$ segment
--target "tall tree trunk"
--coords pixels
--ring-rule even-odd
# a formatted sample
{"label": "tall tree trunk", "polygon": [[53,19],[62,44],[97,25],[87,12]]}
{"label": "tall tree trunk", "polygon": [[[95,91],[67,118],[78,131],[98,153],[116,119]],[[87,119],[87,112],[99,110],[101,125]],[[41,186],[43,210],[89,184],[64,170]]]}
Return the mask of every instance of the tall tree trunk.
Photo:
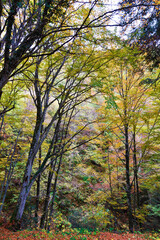
{"label": "tall tree trunk", "polygon": [[108,150],[108,169],[109,173],[108,171],[109,175],[109,183],[111,195],[112,198],[112,185],[111,172],[110,164],[109,159],[109,148]]}
{"label": "tall tree trunk", "polygon": [[30,184],[30,180],[31,176],[33,163],[36,156],[38,150],[37,147],[38,142],[40,135],[40,131],[42,130],[35,128],[35,131],[32,143],[31,145],[29,154],[27,162],[24,176],[23,181],[22,187],[20,193],[17,206],[16,211],[14,214],[13,219],[16,214],[16,216],[14,220],[18,222],[21,220],[24,210],[27,198],[30,191],[32,185]]}
{"label": "tall tree trunk", "polygon": [[[36,196],[36,201],[35,212],[36,226],[38,223],[38,215],[39,205],[40,191],[40,185],[41,175],[39,175],[37,179],[37,183]],[[42,156],[41,152],[41,148],[40,146],[39,153],[39,169],[41,165],[41,154]]]}
{"label": "tall tree trunk", "polygon": [[139,193],[139,189],[138,176],[138,172],[137,159],[136,150],[137,152],[136,147],[136,143],[135,134],[135,130],[134,128],[133,137],[133,150],[134,154],[133,152],[134,166],[134,174],[135,186],[136,198],[137,208],[141,207],[140,206]]}
{"label": "tall tree trunk", "polygon": [[34,160],[38,151],[41,146],[39,146],[39,143],[40,137],[42,133],[42,126],[45,116],[46,111],[44,108],[44,114],[42,114],[42,104],[40,92],[39,88],[38,77],[38,69],[40,62],[38,62],[36,66],[35,75],[35,80],[34,84],[36,97],[37,105],[36,103],[37,112],[36,119],[36,123],[33,136],[31,145],[25,170],[22,186],[19,197],[17,206],[16,210],[17,211],[13,214],[16,215],[15,221],[18,222],[21,220],[24,210],[27,198],[31,188],[32,184],[30,184],[31,175],[33,166]]}
{"label": "tall tree trunk", "polygon": [[[50,197],[51,187],[53,176],[55,173],[55,168],[57,163],[57,159],[55,159],[54,162],[52,160],[51,167],[51,171],[49,171],[47,186],[47,190],[44,204],[43,213],[41,217],[40,228],[44,229],[45,225],[47,226],[47,218],[48,214],[49,202]],[[57,147],[59,147],[55,144],[58,144],[58,140],[60,140],[59,137],[60,130],[60,126],[62,118],[62,114],[59,113],[59,117],[55,128],[55,131],[53,139],[54,147],[53,152],[54,154],[52,155],[56,156],[56,152],[58,151]],[[46,225],[45,223],[46,220]]]}
{"label": "tall tree trunk", "polygon": [[[134,211],[136,210],[136,206],[139,210],[140,206],[140,198],[139,189],[138,174],[137,156],[136,143],[135,128],[134,126],[133,133],[133,154],[134,170]],[[139,221],[139,228],[141,228],[141,224]]]}
{"label": "tall tree trunk", "polygon": [[41,228],[43,229],[45,226],[45,222],[47,215],[49,204],[49,200],[50,196],[51,188],[52,181],[55,169],[56,161],[53,166],[53,162],[51,165],[51,171],[49,171],[48,177],[47,190],[44,204],[43,213],[41,218],[40,227]]}
{"label": "tall tree trunk", "polygon": [[[21,131],[19,131],[16,141],[14,145],[11,149],[7,160],[6,166],[4,179],[1,185],[0,198],[0,214],[3,208],[7,193],[9,185],[11,181],[12,176],[14,171],[14,169],[18,160],[17,161],[18,157],[18,155],[16,159],[14,159],[16,152],[17,144],[19,136]],[[9,170],[8,167],[8,163],[9,165]],[[12,151],[13,149],[13,153]]]}
{"label": "tall tree trunk", "polygon": [[30,161],[27,165],[25,174],[22,187],[21,190],[18,201],[18,204],[16,212],[16,218],[15,220],[19,222],[21,220],[24,210],[27,198],[30,191],[31,186],[29,185],[30,181],[30,178],[32,170],[32,165]]}
{"label": "tall tree trunk", "polygon": [[57,170],[56,172],[54,185],[53,190],[53,195],[51,201],[49,216],[48,223],[48,231],[50,231],[50,227],[53,214],[54,208],[54,204],[56,193],[57,184],[59,171],[60,171],[61,163],[62,161],[63,151],[62,149],[62,154],[61,154]]}
{"label": "tall tree trunk", "polygon": [[126,189],[127,197],[128,211],[129,227],[129,231],[132,232],[133,232],[133,220],[132,207],[131,196],[131,192],[130,175],[130,165],[129,152],[129,148],[128,131],[128,124],[126,123],[124,127],[125,137],[125,153],[126,169]]}

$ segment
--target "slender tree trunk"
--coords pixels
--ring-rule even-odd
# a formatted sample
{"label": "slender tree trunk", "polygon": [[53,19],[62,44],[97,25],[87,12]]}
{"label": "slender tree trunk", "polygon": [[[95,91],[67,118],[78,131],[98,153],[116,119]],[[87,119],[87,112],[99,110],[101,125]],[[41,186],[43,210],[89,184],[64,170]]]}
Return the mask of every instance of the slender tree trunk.
{"label": "slender tree trunk", "polygon": [[[55,169],[57,161],[57,159],[55,159],[55,161],[51,163],[51,171],[49,171],[47,186],[47,190],[44,204],[43,213],[41,217],[40,228],[47,228],[47,221],[49,202],[50,197],[51,187],[53,176],[55,173]],[[57,144],[59,139],[60,125],[62,118],[62,116],[59,112],[59,116],[56,127],[55,126],[55,131],[53,139],[55,141],[53,141],[55,145],[54,146],[54,148],[53,151],[55,157],[56,155],[57,148],[56,143]],[[46,224],[45,223],[46,220]],[[46,225],[46,227],[44,226]]]}
{"label": "slender tree trunk", "polygon": [[[41,175],[39,175],[37,179],[37,183],[36,196],[36,203],[35,212],[36,226],[38,223],[38,215],[39,205],[40,191],[40,185]],[[41,148],[40,146],[39,153],[39,169],[41,165]]]}
{"label": "slender tree trunk", "polygon": [[0,215],[3,208],[6,196],[9,185],[9,181],[10,182],[8,178],[6,185],[5,186],[5,190],[4,191],[2,200],[0,199],[1,200],[0,203],[1,204],[0,207]]}
{"label": "slender tree trunk", "polygon": [[130,165],[129,152],[129,148],[128,131],[128,124],[125,124],[124,128],[125,134],[125,152],[126,168],[126,189],[127,197],[128,211],[129,227],[129,231],[132,232],[133,232],[133,218],[132,209],[131,196],[131,192],[130,175]]}
{"label": "slender tree trunk", "polygon": [[[18,159],[14,160],[14,155],[15,157],[16,150],[18,139],[20,132],[21,131],[19,131],[16,141],[13,147],[14,148],[11,148],[7,161],[6,166],[4,179],[1,185],[0,200],[1,204],[0,205],[0,214],[2,210],[4,205],[5,200],[9,185],[11,181],[11,178],[13,174],[15,166],[16,166],[17,160]],[[9,170],[7,166],[8,165],[9,162]],[[12,151],[13,149],[13,153]]]}
{"label": "slender tree trunk", "polygon": [[135,178],[134,176],[134,193],[133,204],[133,208],[134,214],[135,216],[136,206],[136,186],[135,182],[136,184]]}
{"label": "slender tree trunk", "polygon": [[45,222],[48,210],[49,205],[49,201],[51,189],[51,187],[53,176],[55,169],[56,161],[53,166],[53,162],[51,165],[51,169],[53,170],[49,171],[48,179],[47,188],[47,190],[44,204],[43,213],[41,218],[40,227],[41,228],[43,229],[45,226]]}
{"label": "slender tree trunk", "polygon": [[[136,208],[136,206],[139,210],[140,206],[140,198],[139,189],[138,174],[137,158],[136,142],[135,133],[135,127],[133,130],[133,149],[134,153],[133,153],[134,169],[134,195],[135,193],[134,200],[134,208]],[[139,226],[141,229],[141,224],[139,221]]]}
{"label": "slender tree trunk", "polygon": [[[54,205],[56,193],[57,183],[58,179],[58,175],[60,170],[62,159],[63,154],[62,153],[61,155],[58,166],[55,177],[55,180],[53,190],[53,195],[51,201],[50,210],[48,222],[48,231],[50,231],[50,227],[53,214],[54,209]],[[62,152],[63,153],[63,149]]]}
{"label": "slender tree trunk", "polygon": [[108,164],[109,178],[109,183],[111,195],[112,198],[112,185],[111,172],[110,164],[109,159],[109,148],[108,150]]}
{"label": "slender tree trunk", "polygon": [[10,167],[7,174],[7,171],[5,174],[4,180],[2,184],[2,187],[0,195],[0,204],[1,202],[0,207],[0,214],[3,208],[7,193],[9,185],[11,181],[11,177],[12,177],[14,170],[15,164],[14,162],[12,167],[12,162],[10,163]]}
{"label": "slender tree trunk", "polygon": [[138,175],[138,169],[137,162],[137,158],[136,151],[137,153],[136,146],[135,132],[135,128],[134,130],[133,137],[133,148],[134,154],[133,153],[134,164],[134,172],[135,188],[136,198],[137,208],[141,207],[140,206],[139,195],[139,190]]}
{"label": "slender tree trunk", "polygon": [[136,147],[135,143],[136,145],[135,138],[135,127],[133,127],[133,161],[134,175],[134,183],[133,181],[134,185],[134,195],[133,204],[134,214],[135,216],[136,206],[136,195],[137,197],[136,188],[136,176],[135,178],[136,174],[135,176],[136,172],[135,162],[136,158]]}
{"label": "slender tree trunk", "polygon": [[[4,124],[4,114],[2,114],[2,115],[0,114],[0,120],[1,120],[1,123],[0,123],[0,135],[3,127],[3,124]],[[0,136],[1,136],[1,135]]]}

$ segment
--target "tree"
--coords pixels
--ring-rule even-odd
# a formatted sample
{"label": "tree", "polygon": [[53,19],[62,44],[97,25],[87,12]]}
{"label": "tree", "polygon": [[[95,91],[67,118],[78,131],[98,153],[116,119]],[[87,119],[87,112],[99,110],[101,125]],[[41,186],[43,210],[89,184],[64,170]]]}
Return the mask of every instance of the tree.
{"label": "tree", "polygon": [[[35,53],[35,50],[42,40],[46,34],[44,34],[45,28],[51,20],[53,18],[59,13],[62,18],[62,8],[69,3],[66,1],[58,2],[56,6],[50,0],[43,3],[39,2],[25,1],[27,2],[17,1],[13,1],[9,4],[5,3],[4,6],[1,2],[1,34],[2,38],[1,43],[1,47],[2,53],[1,57],[3,65],[0,76],[1,78],[0,85],[1,93],[2,95],[2,90],[5,85],[8,81],[10,76],[17,67],[23,60],[28,58],[31,54]],[[19,21],[16,23],[17,19]],[[33,43],[35,45],[33,48]],[[25,39],[24,36],[24,32],[25,34]],[[19,13],[22,12],[22,14]]]}
{"label": "tree", "polygon": [[[92,48],[87,59],[82,52],[79,53],[83,55],[76,63],[68,58],[75,54],[76,48],[73,43],[77,38],[77,46],[81,46],[83,41],[85,43],[90,41],[88,30],[94,27],[100,27],[102,23],[106,22],[113,11],[104,12],[104,14],[94,17],[90,14],[94,11],[97,1],[92,2],[91,4],[86,6],[82,4],[75,5],[70,2],[59,2],[56,4],[52,1],[38,2],[26,1],[25,3],[21,1],[13,1],[10,3],[4,3],[2,7],[1,16],[1,36],[3,36],[1,43],[2,54],[1,59],[1,74],[0,72],[1,84],[0,86],[1,92],[1,100],[5,94],[2,91],[9,83],[9,78],[13,83],[16,81],[15,76],[20,79],[23,74],[23,79],[31,95],[36,108],[36,120],[27,161],[23,184],[18,203],[17,214],[17,220],[21,219],[23,213],[26,200],[32,186],[36,178],[47,168],[49,159],[51,164],[57,157],[53,158],[54,153],[52,152],[55,141],[53,136],[47,153],[40,166],[36,174],[31,178],[33,164],[38,152],[47,137],[49,132],[54,124],[66,114],[66,110],[69,114],[79,104],[85,100],[80,100],[81,96],[87,92],[90,88],[88,85],[83,83],[84,79],[89,77],[93,70],[97,68],[95,59],[91,57],[92,61],[90,61],[90,56],[94,56]],[[46,75],[43,79],[39,80],[39,66],[45,64],[45,59],[51,60]],[[45,127],[43,126],[49,114],[49,109],[55,102],[58,107],[52,116],[50,114],[50,123]],[[59,79],[62,69],[67,66],[66,62],[72,66],[68,67],[66,78]],[[3,115],[15,106],[11,101],[0,114]],[[78,22],[76,13],[81,14]],[[54,99],[49,99],[52,92]],[[73,102],[77,99],[77,103]],[[75,76],[72,75],[74,72]]]}
{"label": "tree", "polygon": [[[1,149],[0,153],[1,169],[1,179],[0,177],[1,185],[1,190],[0,199],[1,203],[0,210],[1,212],[4,205],[5,198],[7,198],[8,188],[11,193],[10,184],[14,185],[15,180],[13,176],[16,172],[17,178],[17,183],[19,180],[19,175],[17,172],[17,165],[21,163],[22,155],[25,160],[25,152],[27,145],[27,143],[25,147],[23,143],[23,138],[22,136],[30,132],[30,125],[26,126],[25,123],[25,118],[30,117],[29,114],[25,112],[25,107],[26,107],[24,99],[25,96],[23,90],[24,90],[24,86],[21,82],[17,83],[8,83],[8,91],[5,91],[1,99],[1,106],[5,108],[10,102],[14,102],[15,107],[14,107],[13,111],[10,111],[2,116],[1,128],[0,137],[0,145]],[[21,104],[21,109],[19,108],[19,104]]]}
{"label": "tree", "polygon": [[[1,62],[0,79],[0,96],[2,95],[4,86],[11,80],[13,81],[13,77],[34,63],[34,57],[41,55],[41,51],[43,48],[43,55],[47,56],[55,53],[61,49],[64,46],[68,47],[69,43],[79,35],[81,35],[83,29],[83,34],[89,30],[86,29],[101,27],[109,20],[113,11],[106,11],[98,15],[94,13],[100,6],[97,0],[90,2],[92,3],[85,2],[82,4],[78,2],[76,3],[72,1],[64,0],[57,1],[47,0],[43,1],[39,0],[33,2],[28,0],[24,1],[18,0],[19,1],[14,0],[10,2],[0,2],[0,14],[1,26],[0,30],[1,38],[0,44],[1,50],[1,54],[0,58]],[[77,17],[82,16],[78,20]]]}
{"label": "tree", "polygon": [[[49,167],[51,168],[48,179],[48,190],[46,194],[46,200],[44,210],[44,217],[42,221],[41,227],[44,227],[44,221],[46,217],[46,211],[48,211],[48,207],[50,191],[50,188],[53,176],[55,176],[55,193],[57,179],[63,155],[72,143],[74,137],[79,133],[84,130],[86,126],[91,123],[86,123],[79,131],[79,129],[70,136],[68,140],[67,136],[71,120],[75,113],[76,108],[87,99],[93,96],[90,91],[91,87],[87,82],[94,76],[94,73],[99,65],[93,51],[89,48],[83,48],[81,43],[79,46],[79,38],[71,46],[70,54],[69,52],[59,51],[56,56],[52,56],[44,62],[43,60],[44,55],[37,59],[37,63],[34,67],[34,73],[28,70],[24,73],[26,85],[32,97],[36,110],[36,121],[34,129],[25,170],[22,186],[15,215],[18,222],[21,219],[23,214],[26,201],[31,188],[37,177]],[[48,137],[51,131],[53,131],[49,143],[48,147],[44,154],[43,159],[37,171],[32,175],[35,159],[40,149],[43,145]],[[75,54],[71,55],[74,51],[82,53],[79,57]],[[57,171],[57,174],[53,174]]]}
{"label": "tree", "polygon": [[[133,231],[134,221],[132,199],[132,187],[135,182],[134,189],[136,197],[136,206],[139,207],[139,191],[138,170],[141,162],[144,157],[146,150],[149,146],[144,147],[142,157],[137,161],[137,152],[138,136],[139,132],[143,126],[144,122],[142,117],[145,112],[144,107],[147,102],[149,86],[141,84],[141,82],[144,77],[146,73],[145,65],[143,65],[141,59],[136,59],[136,48],[134,53],[129,47],[123,47],[123,50],[115,49],[115,58],[114,60],[109,62],[108,66],[104,66],[105,71],[103,73],[103,70],[99,73],[103,79],[101,84],[101,91],[104,96],[105,100],[104,110],[103,111],[106,115],[107,122],[110,126],[105,132],[112,132],[121,144],[122,149],[117,150],[117,156],[122,163],[125,168],[125,189],[127,197],[129,228],[132,233]],[[155,120],[153,120],[153,127],[148,132],[148,137],[150,137],[159,113],[160,112],[156,112]],[[117,64],[115,69],[111,64],[115,63],[116,58],[117,60]],[[114,138],[113,143],[113,147],[116,142]],[[106,73],[106,67],[107,69],[107,76]],[[118,53],[116,56],[116,52]]]}

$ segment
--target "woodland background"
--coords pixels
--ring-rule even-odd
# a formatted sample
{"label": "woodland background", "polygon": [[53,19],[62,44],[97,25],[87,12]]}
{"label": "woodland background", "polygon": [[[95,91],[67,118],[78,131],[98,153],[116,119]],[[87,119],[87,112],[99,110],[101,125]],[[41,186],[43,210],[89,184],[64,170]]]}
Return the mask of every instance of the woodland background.
{"label": "woodland background", "polygon": [[159,80],[160,72],[159,68],[160,52],[160,2],[156,0],[148,1],[139,0],[135,1],[126,0],[118,2],[103,1],[37,0],[15,0],[11,1],[0,1],[0,50],[0,160],[0,212],[3,219],[10,219],[15,229],[30,228],[38,227],[49,230],[54,229],[62,230],[68,228],[111,230],[124,230],[129,229],[130,232],[142,230],[158,230],[160,217],[160,170],[159,165],[160,151],[160,84]]}

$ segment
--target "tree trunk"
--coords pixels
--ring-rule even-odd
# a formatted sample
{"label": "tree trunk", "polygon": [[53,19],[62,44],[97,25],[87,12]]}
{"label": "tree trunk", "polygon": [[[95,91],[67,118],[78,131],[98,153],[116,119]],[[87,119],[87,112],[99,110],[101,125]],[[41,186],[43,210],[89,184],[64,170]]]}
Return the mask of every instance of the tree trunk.
{"label": "tree trunk", "polygon": [[138,176],[138,169],[137,162],[136,147],[136,143],[135,134],[135,130],[134,128],[133,139],[133,147],[134,155],[133,153],[134,165],[134,174],[135,186],[136,200],[137,204],[137,208],[141,207],[140,206],[139,197],[139,191]]}
{"label": "tree trunk", "polygon": [[[38,223],[38,216],[39,204],[40,190],[40,185],[41,175],[39,175],[37,181],[36,197],[36,203],[35,212],[36,226]],[[40,146],[39,153],[39,169],[41,165],[41,148]]]}
{"label": "tree trunk", "polygon": [[[16,141],[14,145],[11,149],[7,160],[6,166],[4,179],[1,185],[0,200],[1,201],[0,208],[0,214],[1,212],[2,211],[5,200],[9,185],[11,181],[11,180],[14,170],[15,167],[17,162],[17,158],[15,161],[14,157],[16,152],[16,150],[18,139],[20,132],[21,131],[19,131]],[[9,164],[9,170],[7,166],[7,165]],[[13,149],[13,153],[12,151]]]}
{"label": "tree trunk", "polygon": [[129,231],[132,232],[133,232],[133,218],[132,209],[131,196],[131,192],[130,175],[130,165],[129,152],[129,148],[128,131],[128,124],[125,124],[124,128],[125,134],[125,152],[126,168],[126,189],[127,197],[128,211],[129,227]]}
{"label": "tree trunk", "polygon": [[26,201],[30,190],[32,185],[31,183],[30,185],[30,180],[31,176],[33,163],[37,152],[37,145],[39,137],[39,132],[41,131],[38,131],[37,134],[33,134],[35,135],[32,142],[31,146],[30,151],[27,162],[24,176],[23,181],[22,187],[20,193],[18,201],[18,206],[17,204],[16,212],[13,214],[16,215],[16,219],[15,219],[18,223],[21,219],[24,211]]}
{"label": "tree trunk", "polygon": [[[8,81],[10,74],[11,71],[10,71],[6,73],[6,71],[2,70],[0,73],[0,100],[3,92],[2,90],[5,85]],[[0,113],[1,115],[3,114],[1,113]]]}
{"label": "tree trunk", "polygon": [[[50,227],[53,213],[54,208],[54,204],[56,193],[57,183],[58,179],[58,175],[60,170],[62,159],[63,154],[62,153],[61,155],[58,166],[55,177],[55,180],[53,190],[53,195],[51,201],[50,210],[48,224],[48,231],[50,231]],[[62,152],[63,153],[63,149]]]}
{"label": "tree trunk", "polygon": [[109,173],[108,171],[109,175],[109,183],[111,195],[111,198],[113,194],[112,193],[112,185],[111,172],[110,164],[109,159],[109,148],[108,150],[108,169]]}
{"label": "tree trunk", "polygon": [[[39,94],[37,84],[38,84],[36,80],[34,84],[37,98],[37,110],[36,123],[33,136],[31,145],[25,170],[22,187],[21,190],[18,201],[18,203],[16,211],[14,215],[16,215],[16,219],[15,219],[18,223],[21,219],[24,211],[26,201],[30,190],[33,183],[31,185],[30,182],[31,176],[33,163],[37,153],[41,145],[39,147],[39,143],[40,137],[42,133],[42,126],[44,119],[44,117],[42,117],[42,103]],[[38,75],[36,75],[38,71],[37,72],[37,68],[36,67],[35,76],[38,80]]]}
{"label": "tree trunk", "polygon": [[30,161],[28,165],[26,168],[26,170],[24,178],[23,183],[19,197],[18,202],[18,204],[16,212],[16,219],[15,219],[18,223],[21,220],[24,210],[27,198],[30,191],[31,185],[30,187],[29,182],[32,170],[32,165]]}
{"label": "tree trunk", "polygon": [[49,205],[49,201],[51,189],[52,180],[55,168],[56,162],[54,163],[54,167],[52,162],[51,167],[52,170],[50,171],[49,172],[48,178],[47,189],[45,200],[44,204],[43,213],[41,218],[40,227],[41,228],[43,229],[45,226],[45,222],[48,210]]}

